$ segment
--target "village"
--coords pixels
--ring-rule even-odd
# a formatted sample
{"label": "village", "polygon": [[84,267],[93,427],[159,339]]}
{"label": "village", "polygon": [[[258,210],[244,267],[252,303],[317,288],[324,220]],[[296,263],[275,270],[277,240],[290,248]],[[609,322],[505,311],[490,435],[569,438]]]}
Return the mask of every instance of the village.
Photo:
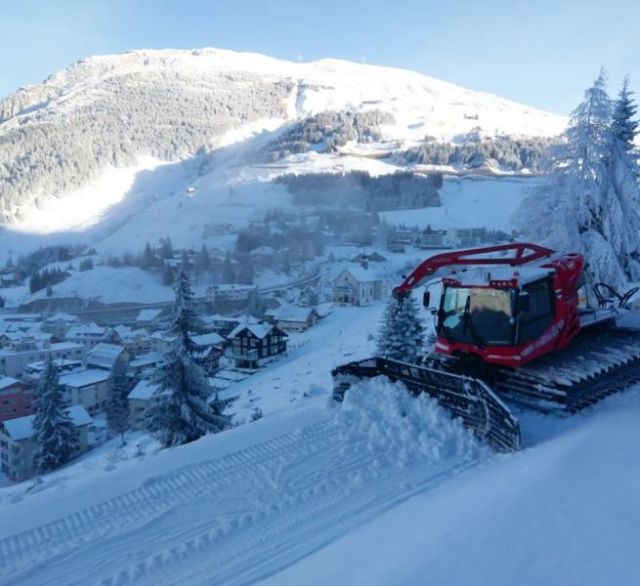
{"label": "village", "polygon": [[[156,396],[157,386],[154,382],[154,373],[176,339],[168,330],[171,318],[171,308],[147,308],[139,311],[134,323],[105,325],[82,320],[76,315],[64,312],[50,314],[6,312],[0,315],[0,472],[13,482],[19,482],[34,476],[32,428],[35,395],[41,375],[49,358],[56,367],[73,422],[79,433],[79,446],[77,456],[106,441],[108,436],[104,412],[110,393],[110,378],[117,360],[125,358],[131,390],[128,394],[131,430],[143,430],[145,412]],[[293,303],[283,303],[276,309],[250,307],[258,289],[254,285],[224,284],[212,285],[207,290],[207,307],[235,307],[231,315],[212,313],[198,314],[201,330],[191,337],[198,349],[197,358],[209,379],[213,395],[232,401],[234,397],[234,386],[287,354],[292,345],[301,344],[300,336],[338,306],[367,306],[386,297],[390,288],[392,273],[384,256],[374,251],[357,254],[346,263],[331,263],[326,272],[329,287],[321,298],[316,292],[317,287],[301,286],[289,296],[297,300]]]}

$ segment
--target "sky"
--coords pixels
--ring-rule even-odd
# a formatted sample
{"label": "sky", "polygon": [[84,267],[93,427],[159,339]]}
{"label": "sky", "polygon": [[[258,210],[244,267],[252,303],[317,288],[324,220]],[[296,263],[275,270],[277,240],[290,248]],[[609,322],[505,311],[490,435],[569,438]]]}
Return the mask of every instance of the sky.
{"label": "sky", "polygon": [[306,61],[329,57],[410,69],[475,90],[485,91],[559,114],[569,114],[603,65],[609,73],[611,93],[615,93],[625,75],[630,75],[632,88],[640,93],[640,2],[629,0],[481,0],[364,0],[55,0],[0,0],[0,98],[10,94],[21,86],[34,83],[86,56],[147,48],[191,48],[212,47],[264,53],[279,58]]}

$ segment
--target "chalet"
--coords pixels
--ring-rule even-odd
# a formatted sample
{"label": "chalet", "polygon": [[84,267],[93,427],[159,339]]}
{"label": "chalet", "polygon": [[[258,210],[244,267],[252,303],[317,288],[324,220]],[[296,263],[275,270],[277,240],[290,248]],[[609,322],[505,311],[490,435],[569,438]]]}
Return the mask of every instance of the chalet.
{"label": "chalet", "polygon": [[86,369],[86,370],[74,372],[60,376],[58,381],[64,390],[65,399],[69,405],[81,405],[92,415],[104,409],[108,395],[110,371],[95,369]]}
{"label": "chalet", "polygon": [[12,287],[18,285],[19,280],[16,274],[11,272],[5,272],[0,275],[0,286],[5,287]]}
{"label": "chalet", "polygon": [[198,348],[194,353],[194,357],[209,377],[219,370],[220,364],[220,359],[223,354],[226,343],[226,340],[216,333],[209,333],[200,335],[192,336],[191,339]]}
{"label": "chalet", "polygon": [[121,357],[128,358],[128,355],[124,347],[118,345],[105,343],[100,343],[86,353],[86,366],[111,371],[117,360]]}
{"label": "chalet", "polygon": [[161,315],[163,311],[162,309],[142,309],[139,313],[136,319],[136,326],[139,328],[144,328],[153,329],[157,327],[160,320]]}
{"label": "chalet", "polygon": [[[33,421],[35,416],[31,415],[5,421],[0,424],[0,470],[13,481],[20,482],[33,476],[35,472],[34,461],[35,444],[32,438],[33,434]],[[74,452],[74,457],[88,450],[89,446],[89,429],[93,422],[92,418],[81,405],[68,407],[67,412],[78,432],[78,449]]]}
{"label": "chalet", "polygon": [[365,306],[376,300],[381,300],[387,295],[388,283],[387,279],[377,271],[357,265],[353,265],[342,269],[339,273],[333,280],[333,302],[337,305],[346,305]]}
{"label": "chalet", "polygon": [[267,324],[240,324],[228,335],[231,342],[231,349],[229,356],[234,362],[237,367],[254,369],[258,367],[263,360],[286,352],[287,346],[287,335],[278,326]]}
{"label": "chalet", "polygon": [[270,322],[274,324],[283,331],[300,332],[314,326],[319,318],[319,314],[314,308],[308,307],[307,308],[290,306],[266,312]]}
{"label": "chalet", "polygon": [[6,420],[27,416],[32,413],[33,392],[33,388],[11,377],[5,376],[0,378],[0,422]]}

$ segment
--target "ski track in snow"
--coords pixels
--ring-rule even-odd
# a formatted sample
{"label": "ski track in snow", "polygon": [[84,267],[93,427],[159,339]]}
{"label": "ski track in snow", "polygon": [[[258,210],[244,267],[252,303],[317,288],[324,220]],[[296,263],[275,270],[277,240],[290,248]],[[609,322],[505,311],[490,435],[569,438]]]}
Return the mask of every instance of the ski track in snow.
{"label": "ski track in snow", "polygon": [[50,523],[0,540],[0,584],[99,584],[103,586],[121,584],[246,584],[269,576],[428,487],[477,462],[477,458],[469,453],[424,466],[424,462],[392,472],[378,461],[379,454],[345,445],[338,424],[331,417],[302,429],[144,483],[140,488]]}

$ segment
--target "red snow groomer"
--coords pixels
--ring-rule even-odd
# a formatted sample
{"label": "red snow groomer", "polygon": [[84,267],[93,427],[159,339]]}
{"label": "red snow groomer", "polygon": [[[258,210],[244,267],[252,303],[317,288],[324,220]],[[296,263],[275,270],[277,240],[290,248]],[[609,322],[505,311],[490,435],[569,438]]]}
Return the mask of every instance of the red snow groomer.
{"label": "red snow groomer", "polygon": [[423,295],[423,303],[436,317],[435,352],[426,355],[419,365],[377,357],[343,365],[334,370],[334,397],[339,400],[355,380],[381,375],[401,381],[414,393],[427,392],[496,448],[506,450],[519,448],[520,438],[518,422],[499,396],[544,411],[562,410],[574,412],[640,381],[640,335],[629,319],[628,303],[638,289],[634,288],[622,295],[609,285],[597,282],[593,287],[595,304],[580,300],[585,260],[579,253],[561,253],[533,244],[515,243],[438,254],[422,262],[392,293],[400,302],[427,280],[440,279],[441,295],[435,307],[431,307],[429,284]]}

